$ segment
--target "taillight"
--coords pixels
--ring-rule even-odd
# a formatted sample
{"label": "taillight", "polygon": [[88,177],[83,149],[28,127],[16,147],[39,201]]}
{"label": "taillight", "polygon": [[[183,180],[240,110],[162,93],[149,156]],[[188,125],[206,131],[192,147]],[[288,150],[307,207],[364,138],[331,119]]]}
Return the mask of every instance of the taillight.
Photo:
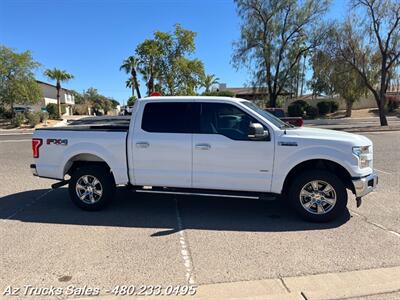
{"label": "taillight", "polygon": [[32,140],[32,144],[33,158],[39,158],[39,149],[43,142],[42,139],[33,138]]}

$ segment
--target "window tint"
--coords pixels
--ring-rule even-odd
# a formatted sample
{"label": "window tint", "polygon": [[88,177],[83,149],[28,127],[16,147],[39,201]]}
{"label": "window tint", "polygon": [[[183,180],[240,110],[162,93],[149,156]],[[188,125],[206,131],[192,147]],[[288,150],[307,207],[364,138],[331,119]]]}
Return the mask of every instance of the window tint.
{"label": "window tint", "polygon": [[149,132],[172,133],[192,133],[192,122],[193,118],[191,118],[191,103],[173,103],[161,102],[159,103],[149,103],[145,105],[142,121],[142,129]]}
{"label": "window tint", "polygon": [[260,123],[255,119],[246,113],[233,105],[220,103],[203,103],[201,106],[200,133],[213,134],[221,134],[229,138],[236,140],[248,140],[249,125],[252,123]]}
{"label": "window tint", "polygon": [[252,110],[260,115],[279,128],[282,128],[290,126],[286,123],[282,121],[277,117],[276,117],[272,114],[261,109],[253,103],[249,101],[242,101],[241,103],[245,105]]}

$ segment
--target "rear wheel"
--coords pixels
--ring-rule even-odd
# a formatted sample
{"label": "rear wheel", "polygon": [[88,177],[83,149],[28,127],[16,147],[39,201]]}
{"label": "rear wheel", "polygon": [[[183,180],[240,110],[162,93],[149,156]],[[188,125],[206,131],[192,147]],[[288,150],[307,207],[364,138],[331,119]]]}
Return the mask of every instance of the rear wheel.
{"label": "rear wheel", "polygon": [[80,167],[74,171],[69,182],[69,193],[72,200],[77,206],[85,210],[100,210],[110,202],[115,192],[115,181],[109,169],[100,165],[88,165]]}
{"label": "rear wheel", "polygon": [[314,170],[312,171],[307,171],[297,175],[290,187],[288,197],[289,201],[292,206],[301,217],[306,220],[316,222],[326,222],[334,219],[344,213],[347,205],[347,192],[344,184],[336,175],[328,171],[322,170]]}

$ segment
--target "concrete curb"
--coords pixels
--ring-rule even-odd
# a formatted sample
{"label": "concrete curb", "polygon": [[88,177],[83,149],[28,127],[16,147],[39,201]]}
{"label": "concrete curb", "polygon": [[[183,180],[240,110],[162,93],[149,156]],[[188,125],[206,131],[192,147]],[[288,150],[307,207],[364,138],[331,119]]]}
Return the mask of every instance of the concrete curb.
{"label": "concrete curb", "polygon": [[391,132],[400,131],[400,127],[388,127],[382,128],[378,127],[370,128],[365,128],[362,127],[358,128],[336,128],[332,130],[345,131],[351,133],[355,133],[372,132]]}
{"label": "concrete curb", "polygon": [[379,126],[374,126],[354,127],[340,127],[326,126],[328,125],[323,126],[311,125],[313,126],[307,125],[304,127],[313,128],[327,129],[331,130],[344,131],[352,133],[373,132],[385,132],[400,131],[400,126],[387,126],[383,127]]}
{"label": "concrete curb", "polygon": [[197,294],[193,299],[295,299],[306,299],[310,300],[315,299],[321,300],[330,299],[340,299],[354,297],[362,297],[370,295],[396,292],[400,290],[400,267],[394,267],[392,268],[384,268],[338,273],[333,273],[292,277],[284,277],[280,279],[272,279],[247,282],[225,283],[210,285],[199,286]]}
{"label": "concrete curb", "polygon": [[[374,295],[400,293],[400,267],[381,268],[365,270],[322,274],[261,280],[198,285],[197,292],[194,296],[151,296],[129,297],[131,299],[140,299],[155,300],[168,299],[173,300],[177,299],[214,300],[224,299],[239,300],[279,300],[283,299],[288,300],[328,300],[358,297],[364,297]],[[101,295],[98,297],[107,299],[115,298],[110,295]],[[93,299],[93,297],[87,298],[79,298],[81,299]]]}

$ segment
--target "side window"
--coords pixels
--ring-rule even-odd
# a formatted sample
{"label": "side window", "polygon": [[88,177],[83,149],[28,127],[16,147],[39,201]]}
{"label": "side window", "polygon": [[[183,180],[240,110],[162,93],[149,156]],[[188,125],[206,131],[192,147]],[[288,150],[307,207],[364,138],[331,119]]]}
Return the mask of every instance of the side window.
{"label": "side window", "polygon": [[252,123],[259,123],[258,121],[248,114],[235,106],[230,104],[218,103],[203,103],[201,106],[200,129],[200,133],[211,134],[220,134],[225,136],[234,140],[248,140],[249,125]]}
{"label": "side window", "polygon": [[168,133],[191,133],[193,129],[192,123],[191,112],[191,103],[185,102],[180,103],[168,102],[162,102],[158,103],[150,103],[146,104],[144,109],[141,128],[145,131],[149,132]]}

